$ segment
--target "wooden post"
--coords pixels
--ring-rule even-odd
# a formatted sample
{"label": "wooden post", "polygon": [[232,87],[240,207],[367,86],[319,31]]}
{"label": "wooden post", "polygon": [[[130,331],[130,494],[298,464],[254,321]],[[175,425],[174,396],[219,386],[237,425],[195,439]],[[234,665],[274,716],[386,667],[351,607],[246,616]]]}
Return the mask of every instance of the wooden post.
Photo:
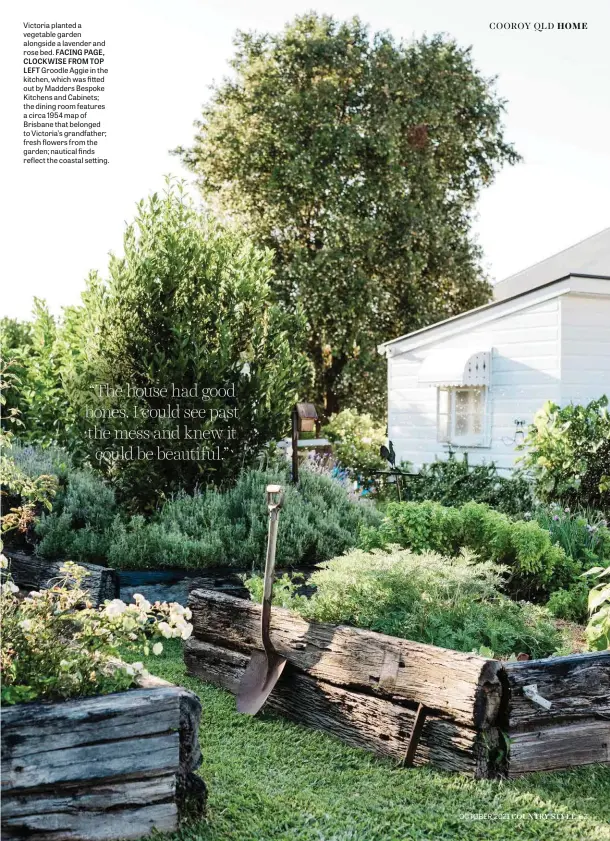
{"label": "wooden post", "polygon": [[298,450],[299,428],[299,417],[296,405],[292,413],[292,482],[297,485],[299,480],[298,472],[299,468],[298,461]]}
{"label": "wooden post", "polygon": [[421,703],[419,703],[414,722],[403,763],[405,767],[412,767],[424,725],[427,715],[427,708]]}

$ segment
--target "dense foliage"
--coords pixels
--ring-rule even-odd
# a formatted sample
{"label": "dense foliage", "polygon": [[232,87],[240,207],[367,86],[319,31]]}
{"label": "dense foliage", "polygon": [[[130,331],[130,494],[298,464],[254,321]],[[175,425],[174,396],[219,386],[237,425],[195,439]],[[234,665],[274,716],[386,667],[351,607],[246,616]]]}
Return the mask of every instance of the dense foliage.
{"label": "dense foliage", "polygon": [[277,548],[277,564],[283,566],[310,565],[338,554],[355,545],[361,525],[378,523],[380,519],[372,505],[352,501],[343,487],[332,479],[303,470],[298,488],[290,485],[286,472],[251,470],[242,472],[233,488],[223,492],[210,489],[190,496],[182,494],[167,502],[149,523],[140,516],[133,517],[127,525],[117,524],[108,555],[110,565],[123,568],[144,568],[228,566],[259,569],[264,565],[267,530],[266,485],[278,483],[285,486],[285,504],[280,517]]}
{"label": "dense foliage", "polygon": [[50,511],[52,507],[52,501],[57,491],[57,478],[52,475],[39,475],[34,478],[27,475],[14,461],[10,456],[3,452],[0,458],[0,483],[3,503],[2,508],[2,515],[0,519],[2,533],[12,532],[23,537],[31,534],[38,516],[45,510]]}
{"label": "dense foliage", "polygon": [[[85,410],[125,408],[127,417],[105,418],[102,425],[113,432],[124,428],[134,432],[128,442],[137,444],[136,430],[148,431],[147,448],[155,450],[153,434],[167,434],[179,424],[180,439],[162,438],[163,449],[175,456],[146,460],[116,458],[126,440],[113,436],[109,442],[90,441],[89,449],[92,460],[101,448],[112,452],[100,465],[113,480],[118,498],[136,502],[140,508],[178,490],[193,491],[198,485],[228,483],[271,440],[276,440],[286,433],[291,409],[304,376],[304,360],[294,349],[299,324],[270,302],[271,254],[254,247],[237,228],[221,225],[209,217],[202,216],[186,197],[181,186],[170,182],[164,196],[155,195],[139,204],[135,220],[125,231],[123,257],[111,256],[107,283],[92,276],[81,309],[72,313],[72,330],[99,321],[98,330],[84,331],[85,352],[74,365],[82,370],[68,390],[82,417]],[[181,419],[154,416],[179,402],[175,396],[163,397],[150,393],[151,388],[180,389]],[[123,388],[122,398],[95,399],[87,385],[99,382]],[[176,453],[193,450],[213,452],[219,446],[219,458],[176,459]],[[148,390],[144,396],[128,397],[127,386]],[[186,420],[187,412],[204,409],[204,414]],[[230,390],[227,396],[207,392],[218,388]]]}
{"label": "dense foliage", "polygon": [[588,603],[589,587],[582,581],[576,581],[566,588],[561,588],[551,593],[546,606],[551,614],[556,618],[578,623],[586,622],[588,610]]}
{"label": "dense foliage", "polygon": [[[7,404],[21,414],[23,442],[67,447],[78,463],[89,462],[111,478],[119,500],[136,510],[149,509],[171,493],[210,484],[230,484],[268,442],[283,437],[289,426],[290,410],[307,376],[308,365],[298,349],[301,324],[297,315],[289,316],[271,300],[272,255],[255,247],[235,226],[223,225],[197,211],[179,186],[170,181],[166,192],[139,203],[135,220],[126,228],[123,256],[111,256],[107,282],[91,273],[80,306],[67,308],[57,323],[42,302],[35,301],[34,321],[28,327],[9,321],[2,346],[12,378]],[[128,457],[142,440],[153,453],[160,442],[166,457],[146,460]],[[151,389],[168,388],[169,397],[151,394]],[[180,420],[167,415],[180,402]],[[97,426],[108,437],[90,436],[90,430]],[[147,389],[146,393],[128,394],[128,388]],[[184,452],[197,451],[197,457],[182,457]]]}
{"label": "dense foliage", "polygon": [[531,483],[521,474],[514,474],[509,477],[500,476],[494,464],[470,465],[468,461],[468,455],[464,454],[461,459],[451,456],[445,460],[439,460],[422,466],[416,478],[407,479],[406,492],[409,499],[415,501],[432,500],[447,506],[459,506],[471,501],[484,503],[497,510],[512,516],[530,511],[533,505]]}
{"label": "dense foliage", "polygon": [[[382,519],[373,506],[350,492],[349,482],[342,481],[339,470],[336,477],[304,468],[298,487],[292,486],[286,468],[243,470],[232,488],[222,491],[211,488],[190,495],[179,493],[147,518],[140,515],[128,517],[117,503],[112,486],[92,470],[72,467],[61,449],[24,447],[14,440],[10,455],[3,456],[2,466],[10,467],[10,472],[23,478],[19,487],[25,497],[18,496],[16,483],[12,485],[17,514],[5,511],[6,530],[9,519],[18,518],[9,536],[12,546],[24,543],[45,558],[109,564],[122,568],[200,567],[229,565],[244,568],[259,568],[264,561],[267,532],[266,485],[280,482],[285,488],[286,503],[280,519],[278,559],[285,566],[309,565],[333,556],[356,544],[361,525],[376,526]],[[23,486],[39,490],[32,503]],[[6,469],[3,473],[3,488],[8,475]],[[21,524],[25,536],[16,526]]]}
{"label": "dense foliage", "polygon": [[498,98],[493,80],[485,79],[475,67],[470,52],[444,36],[397,44],[387,32],[372,36],[358,18],[342,23],[328,16],[310,13],[296,19],[279,34],[237,33],[231,77],[217,86],[205,107],[192,148],[176,150],[196,175],[204,196],[244,221],[257,243],[273,248],[276,270],[273,286],[278,301],[290,311],[300,302],[307,318],[307,350],[316,370],[312,398],[329,415],[349,406],[381,416],[385,413],[385,364],[375,347],[390,336],[408,332],[486,302],[491,294],[480,267],[480,252],[470,232],[472,211],[482,188],[491,183],[501,165],[519,160],[512,146],[505,141],[502,124],[503,102]]}
{"label": "dense foliage", "polygon": [[68,558],[72,560],[95,563],[105,562],[109,554],[115,523],[119,519],[119,511],[112,488],[91,470],[72,470],[55,498],[51,512],[43,512],[35,527],[36,550],[41,556],[49,558]]}
{"label": "dense foliage", "polygon": [[44,446],[58,445],[79,451],[79,436],[75,427],[76,415],[64,387],[64,380],[67,374],[70,356],[60,326],[49,311],[45,302],[35,297],[31,321],[27,322],[5,319],[2,325],[4,332],[1,340],[2,356],[12,378],[6,393],[7,407],[16,409],[19,413],[19,438],[26,443],[33,443]]}
{"label": "dense foliage", "polygon": [[562,548],[552,542],[550,533],[536,523],[523,520],[515,521],[481,503],[470,502],[461,507],[447,507],[431,501],[419,502],[390,503],[386,508],[384,521],[378,529],[363,529],[360,545],[364,548],[383,547],[394,543],[417,552],[433,551],[456,557],[462,548],[470,549],[482,560],[489,560],[506,566],[511,573],[510,591],[523,597],[539,596],[571,583],[582,569],[578,562],[567,556]]}
{"label": "dense foliage", "polygon": [[332,415],[327,424],[322,427],[321,434],[332,443],[332,453],[340,467],[346,469],[353,478],[367,481],[378,470],[382,470],[388,466],[379,454],[380,447],[386,443],[386,427],[379,424],[368,414],[360,414],[354,410],[344,409],[336,415]]}
{"label": "dense foliage", "polygon": [[[296,595],[294,584],[286,576],[276,589],[275,602],[296,610],[307,618],[332,623],[347,623],[383,633],[466,652],[484,649],[496,656],[508,656],[523,652],[533,657],[547,657],[561,645],[560,636],[544,610],[527,603],[516,603],[502,594],[502,568],[491,562],[476,562],[467,552],[451,558],[431,552],[415,553],[394,547],[388,551],[375,550],[371,553],[355,550],[325,563],[311,576],[310,583],[317,588],[311,597]],[[247,581],[254,595],[260,599],[262,592],[261,578]]]}
{"label": "dense foliage", "polygon": [[3,410],[0,422],[2,430],[7,431],[16,417],[23,414],[23,404],[16,386],[21,383],[25,373],[25,363],[31,350],[32,340],[32,326],[30,322],[23,322],[13,318],[3,317],[0,321],[0,358],[2,387],[1,388]]}
{"label": "dense foliage", "polygon": [[[88,593],[80,587],[85,570],[67,562],[61,569],[61,576],[46,589],[32,592],[23,598],[17,596],[18,589],[8,575],[0,590],[2,703],[11,704],[37,699],[56,700],[118,691],[134,685],[137,674],[142,673],[142,664],[127,665],[115,662],[120,647],[159,655],[163,649],[162,639],[174,637],[188,638],[192,630],[190,611],[177,604],[151,604],[139,594],[135,596],[135,603],[127,605],[119,599],[108,601],[100,608],[92,607]],[[5,557],[0,556],[3,570],[9,567]]]}
{"label": "dense foliage", "polygon": [[582,506],[594,508],[610,514],[610,415],[607,395],[584,405],[570,404],[562,408],[549,401],[536,414],[523,444],[527,448],[523,458],[523,464],[533,477],[537,496],[546,501],[559,501],[572,507]]}
{"label": "dense foliage", "polygon": [[610,531],[606,520],[598,511],[581,509],[573,511],[568,507],[562,508],[558,503],[552,503],[548,506],[538,505],[531,514],[525,514],[526,518],[532,517],[542,528],[548,530],[552,541],[562,547],[566,553],[580,564],[583,569],[610,559]]}
{"label": "dense foliage", "polygon": [[5,503],[2,520],[5,542],[13,548],[35,548],[40,555],[50,558],[68,558],[75,561],[104,562],[107,556],[114,522],[120,516],[112,488],[94,470],[74,467],[67,452],[57,447],[42,448],[24,444],[13,438],[1,461],[0,476]]}

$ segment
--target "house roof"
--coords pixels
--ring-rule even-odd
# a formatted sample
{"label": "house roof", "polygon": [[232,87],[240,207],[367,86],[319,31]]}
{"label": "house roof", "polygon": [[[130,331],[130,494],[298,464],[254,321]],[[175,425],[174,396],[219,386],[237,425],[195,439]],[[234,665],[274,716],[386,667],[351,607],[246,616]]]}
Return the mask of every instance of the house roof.
{"label": "house roof", "polygon": [[554,280],[572,274],[580,274],[598,276],[610,276],[610,227],[582,241],[495,284],[493,290],[494,301],[505,300],[523,292],[537,288]]}
{"label": "house roof", "polygon": [[378,353],[389,356],[424,345],[460,332],[471,329],[479,324],[507,315],[541,302],[570,292],[593,295],[610,295],[610,275],[599,276],[573,273],[528,290],[516,294],[503,300],[498,300],[396,338],[378,346]]}
{"label": "house roof", "polygon": [[[610,281],[610,227],[551,257],[501,281],[494,286],[494,300],[490,303],[393,339],[378,346],[378,352],[384,356],[424,344],[471,327],[478,323],[530,306],[538,300],[543,300],[573,291],[588,291],[581,286],[584,281]],[[610,284],[598,285],[593,294],[610,294]],[[392,348],[400,342],[400,350]]]}

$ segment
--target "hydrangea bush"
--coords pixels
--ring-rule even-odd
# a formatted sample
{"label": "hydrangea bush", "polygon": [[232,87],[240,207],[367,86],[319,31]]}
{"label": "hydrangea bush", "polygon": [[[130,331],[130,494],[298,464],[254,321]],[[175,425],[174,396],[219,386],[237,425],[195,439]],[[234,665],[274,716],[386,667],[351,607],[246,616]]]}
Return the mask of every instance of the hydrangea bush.
{"label": "hydrangea bush", "polygon": [[[141,663],[124,664],[118,658],[119,650],[141,651],[145,656],[162,654],[164,639],[178,637],[184,640],[192,634],[191,611],[176,603],[151,603],[139,594],[134,594],[134,603],[128,604],[119,599],[107,600],[103,606],[93,607],[88,593],[80,586],[86,570],[68,561],[61,568],[61,576],[50,584],[48,589],[33,591],[23,598],[8,572],[0,589],[1,628],[2,634],[0,661],[2,682],[1,699],[5,705],[34,700],[57,700],[124,690],[134,685],[144,670]],[[0,562],[5,571],[9,565],[2,554]]]}

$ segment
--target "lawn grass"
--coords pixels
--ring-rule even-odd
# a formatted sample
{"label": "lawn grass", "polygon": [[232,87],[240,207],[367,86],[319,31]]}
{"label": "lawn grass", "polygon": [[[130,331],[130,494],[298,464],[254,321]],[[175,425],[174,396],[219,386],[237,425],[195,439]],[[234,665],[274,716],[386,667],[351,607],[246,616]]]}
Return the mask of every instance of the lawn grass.
{"label": "lawn grass", "polygon": [[[269,713],[253,718],[236,714],[234,696],[186,675],[179,641],[170,641],[162,657],[147,659],[146,666],[152,673],[193,690],[202,700],[201,743],[204,761],[200,771],[210,790],[207,819],[183,824],[179,832],[162,837],[174,841],[400,841],[469,841],[473,839],[502,839],[508,841],[603,841],[610,838],[610,766],[591,766],[568,772],[532,775],[513,781],[477,781],[429,769],[400,769],[361,750],[349,748],[333,738],[286,721]],[[493,819],[475,820],[466,816],[474,814],[496,815]]]}

